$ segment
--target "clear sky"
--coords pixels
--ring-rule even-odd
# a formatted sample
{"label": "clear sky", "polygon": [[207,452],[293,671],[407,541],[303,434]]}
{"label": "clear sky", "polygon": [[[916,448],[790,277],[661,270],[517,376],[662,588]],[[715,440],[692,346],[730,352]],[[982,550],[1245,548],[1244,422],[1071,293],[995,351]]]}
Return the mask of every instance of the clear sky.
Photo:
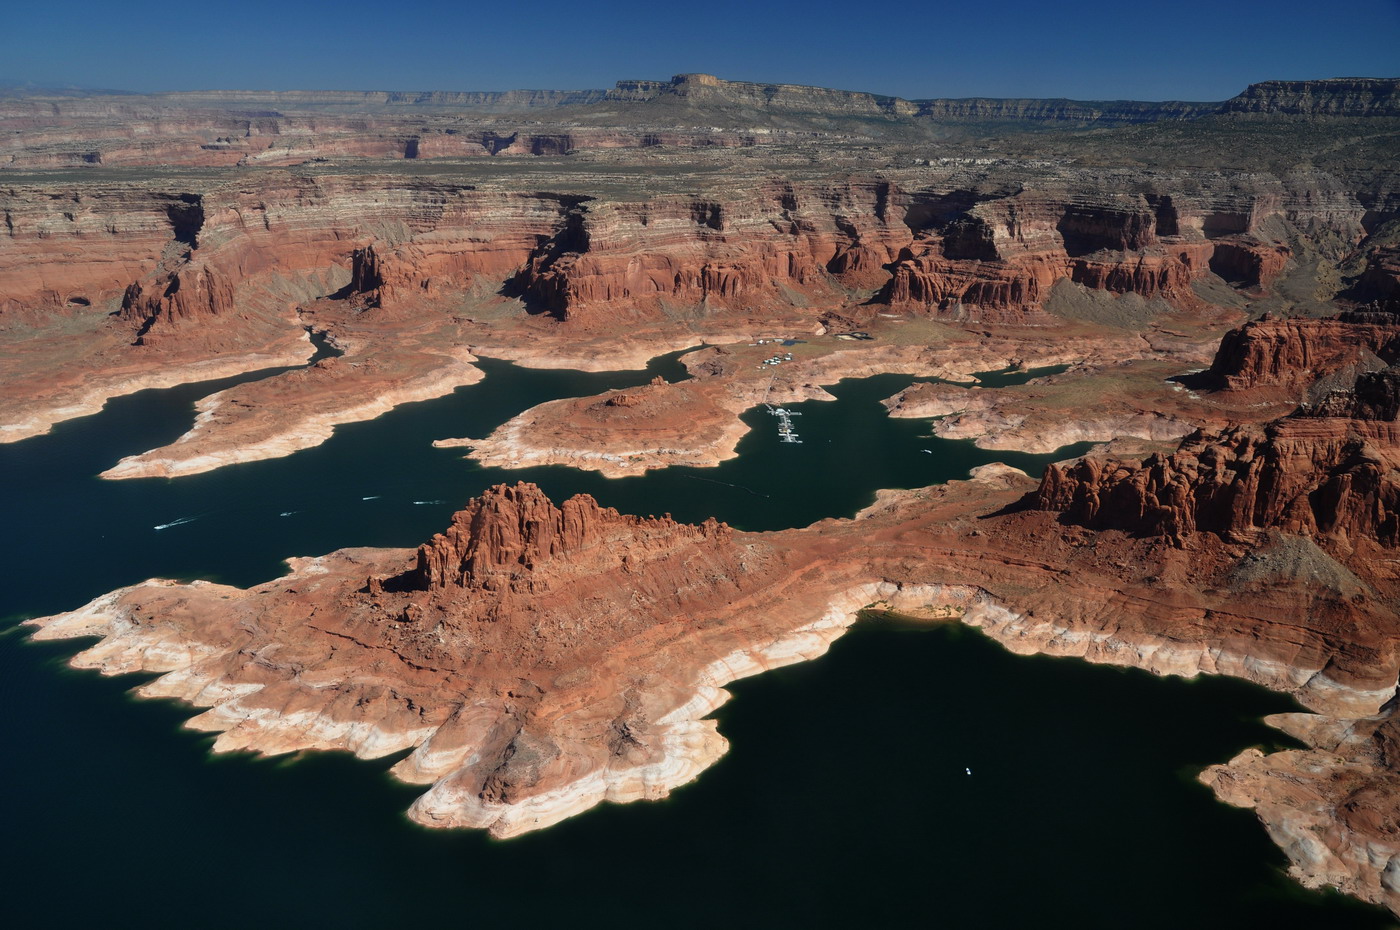
{"label": "clear sky", "polygon": [[321,89],[472,90],[609,87],[619,78],[667,78],[676,72],[705,71],[733,80],[810,84],[908,97],[984,96],[1223,100],[1256,80],[1400,75],[1400,0],[1202,0],[1056,3],[1051,0],[929,0],[895,3],[768,0],[565,2],[558,0],[499,0],[493,3],[426,0],[346,0],[333,4],[291,0],[171,3],[147,0],[15,0],[0,15],[0,80],[60,83],[142,91],[185,89]]}

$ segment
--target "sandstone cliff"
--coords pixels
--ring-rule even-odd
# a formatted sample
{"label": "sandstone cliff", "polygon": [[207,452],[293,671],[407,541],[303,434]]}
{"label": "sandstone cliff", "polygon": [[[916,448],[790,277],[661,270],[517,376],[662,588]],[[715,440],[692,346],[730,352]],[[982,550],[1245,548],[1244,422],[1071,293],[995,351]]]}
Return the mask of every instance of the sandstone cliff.
{"label": "sandstone cliff", "polygon": [[1393,369],[1361,378],[1351,391],[1335,393],[1322,403],[1261,427],[1237,427],[1217,434],[1199,431],[1186,439],[1174,454],[1153,456],[1139,464],[1094,458],[1048,468],[1033,502],[1038,509],[1062,512],[1066,521],[1094,527],[1114,528],[1149,536],[1164,536],[1180,547],[1196,532],[1208,532],[1236,542],[1256,542],[1264,530],[1275,529],[1316,540],[1327,550],[1349,557],[1400,546],[1400,483],[1395,479],[1400,461],[1400,428],[1394,416],[1400,408],[1400,380]]}
{"label": "sandstone cliff", "polygon": [[[462,587],[483,591],[536,591],[534,568],[552,560],[589,560],[591,574],[628,569],[638,560],[678,547],[687,547],[712,538],[722,542],[727,539],[727,527],[712,520],[699,526],[682,525],[667,517],[642,519],[600,507],[590,496],[574,497],[557,507],[536,487],[521,484],[514,487],[500,486],[455,515],[451,526],[418,549],[416,569],[395,582],[402,587],[426,590]],[[623,542],[639,547],[629,552]]]}
{"label": "sandstone cliff", "polygon": [[1400,116],[1400,78],[1335,78],[1322,80],[1286,81],[1268,81],[1252,84],[1241,94],[1225,102],[1220,109],[1226,113],[1263,113],[1267,114],[1390,117]]}
{"label": "sandstone cliff", "polygon": [[1267,316],[1226,333],[1206,377],[1212,385],[1230,392],[1272,387],[1295,400],[1302,400],[1309,388],[1331,373],[1384,366],[1400,360],[1400,316],[1385,313],[1347,312],[1330,319],[1277,319]]}
{"label": "sandstone cliff", "polygon": [[1056,282],[1064,280],[1109,293],[1157,297],[1188,305],[1197,300],[1191,285],[1213,272],[1248,287],[1266,288],[1287,264],[1288,248],[1255,235],[1273,198],[1246,195],[1234,213],[1226,214],[1217,203],[1160,190],[1134,196],[1098,197],[1083,190],[1070,189],[1055,192],[1023,190],[1002,198],[959,191],[939,198],[915,196],[909,215],[918,219],[912,242],[900,251],[880,299],[898,308],[928,308],[948,315],[1012,319],[1041,307]]}

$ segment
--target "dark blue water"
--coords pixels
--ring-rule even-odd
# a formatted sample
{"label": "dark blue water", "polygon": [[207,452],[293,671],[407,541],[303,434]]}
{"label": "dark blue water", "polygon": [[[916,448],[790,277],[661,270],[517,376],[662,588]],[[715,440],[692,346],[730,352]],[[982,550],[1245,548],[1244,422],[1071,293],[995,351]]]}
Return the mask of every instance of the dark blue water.
{"label": "dark blue water", "polygon": [[880,487],[913,487],[963,476],[969,467],[999,459],[1036,473],[1051,456],[1017,456],[929,438],[927,422],[888,419],[876,403],[913,379],[887,376],[835,386],[839,402],[798,405],[803,445],[780,444],[772,416],[755,411],[739,458],[715,469],[674,469],[616,482],[562,468],[485,470],[431,439],[484,434],[523,408],[545,400],[684,376],[673,355],[635,372],[530,371],[487,361],[484,383],[339,430],[321,448],[178,480],[101,481],[93,476],[123,456],[171,441],[190,425],[193,400],[229,382],[140,393],[38,438],[0,448],[4,564],[13,567],[0,604],[0,692],[6,761],[1,805],[7,925],[27,927],[388,927],[429,924],[554,926],[1095,927],[1388,926],[1382,914],[1338,896],[1305,892],[1282,875],[1284,860],[1249,813],[1217,805],[1193,774],[1246,746],[1282,739],[1258,718],[1292,706],[1281,697],[1232,681],[1179,682],[1062,660],[1014,658],[967,629],[865,622],[825,658],[739,683],[719,718],[734,747],[724,761],[666,802],[603,807],[543,833],[498,843],[476,833],[426,831],[402,816],[417,789],[393,783],[380,764],[327,753],[280,760],[209,755],[210,737],[180,729],[190,709],[128,696],[138,678],[108,679],[65,667],[75,643],[32,644],[12,629],[20,618],[72,608],[109,589],[154,575],[253,584],[282,571],[280,559],[350,545],[412,545],[444,526],[451,512],[487,485],[526,477],[558,497],[583,490],[631,512],[720,517],[747,529],[779,528],[854,512]]}

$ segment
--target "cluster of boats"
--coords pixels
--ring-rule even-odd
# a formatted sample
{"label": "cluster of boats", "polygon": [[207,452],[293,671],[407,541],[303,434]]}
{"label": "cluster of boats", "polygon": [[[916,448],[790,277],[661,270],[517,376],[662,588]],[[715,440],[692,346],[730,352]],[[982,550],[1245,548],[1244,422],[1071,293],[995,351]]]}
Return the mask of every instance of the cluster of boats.
{"label": "cluster of boats", "polygon": [[779,418],[779,434],[781,441],[789,443],[799,443],[803,441],[798,436],[793,427],[791,417],[800,416],[800,412],[791,411],[781,407],[769,407],[769,413]]}

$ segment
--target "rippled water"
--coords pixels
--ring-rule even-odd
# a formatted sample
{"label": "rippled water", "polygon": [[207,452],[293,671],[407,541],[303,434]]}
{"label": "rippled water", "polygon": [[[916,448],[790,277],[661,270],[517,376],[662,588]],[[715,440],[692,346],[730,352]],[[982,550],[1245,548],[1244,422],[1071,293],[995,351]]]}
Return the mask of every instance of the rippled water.
{"label": "rippled water", "polygon": [[282,571],[281,559],[351,545],[412,546],[440,528],[467,498],[497,481],[534,480],[557,498],[583,490],[620,509],[695,520],[714,515],[747,529],[773,529],[855,512],[881,487],[914,487],[963,476],[969,467],[1000,459],[1035,472],[1056,456],[1018,456],[930,438],[927,422],[888,419],[876,402],[914,380],[893,375],[836,385],[837,402],[797,405],[802,445],[779,443],[774,418],[754,410],[739,458],[715,469],[673,469],[615,482],[564,468],[485,470],[431,439],[480,435],[540,401],[685,375],[673,355],[637,372],[530,371],[487,360],[485,382],[336,432],[331,442],[292,456],[174,480],[101,481],[94,476],[121,457],[171,441],[190,425],[194,400],[237,379],[132,395],[48,435],[0,448],[7,578],[0,610],[0,693],[3,697],[6,923],[28,927],[388,927],[422,923],[617,926],[1235,927],[1258,919],[1279,926],[1386,927],[1382,914],[1337,896],[1305,892],[1282,875],[1284,860],[1249,813],[1222,807],[1193,779],[1196,771],[1245,747],[1283,739],[1257,721],[1289,701],[1235,681],[1173,681],[1066,660],[1016,658],[961,627],[862,622],[823,659],[742,682],[718,717],[734,748],[720,764],[666,802],[603,807],[543,833],[497,843],[477,833],[426,831],[402,816],[416,791],[384,775],[391,760],[367,764],[335,752],[280,759],[209,755],[210,737],[181,729],[190,709],[128,696],[139,678],[106,679],[65,666],[77,643],[31,643],[13,629],[20,618],[73,608],[112,588],[155,575],[254,584]]}

